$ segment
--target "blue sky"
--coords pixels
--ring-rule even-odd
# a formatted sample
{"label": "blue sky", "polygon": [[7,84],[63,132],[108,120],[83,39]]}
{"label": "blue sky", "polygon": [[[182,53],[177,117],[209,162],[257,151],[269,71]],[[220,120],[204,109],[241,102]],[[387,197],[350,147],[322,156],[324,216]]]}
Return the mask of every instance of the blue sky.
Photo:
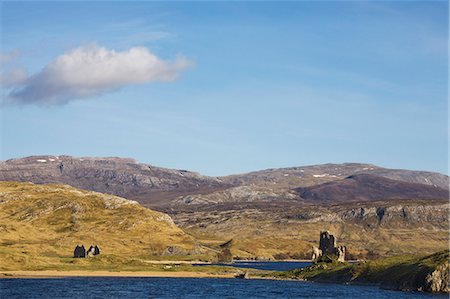
{"label": "blue sky", "polygon": [[[113,156],[130,157],[152,165],[198,171],[210,175],[223,175],[276,167],[285,167],[334,162],[365,162],[387,167],[428,170],[447,173],[448,131],[448,2],[331,2],[1,2],[2,99],[0,160],[42,154],[85,156]],[[75,56],[82,60],[83,66],[69,63]],[[104,67],[109,76],[94,73]]]}

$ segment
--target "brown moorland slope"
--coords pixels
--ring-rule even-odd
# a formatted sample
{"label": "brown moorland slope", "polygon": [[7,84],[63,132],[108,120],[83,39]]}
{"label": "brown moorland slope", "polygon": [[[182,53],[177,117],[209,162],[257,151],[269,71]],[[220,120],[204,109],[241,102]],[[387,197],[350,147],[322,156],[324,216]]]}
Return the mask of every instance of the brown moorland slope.
{"label": "brown moorland slope", "polygon": [[100,247],[99,261],[120,265],[132,259],[144,260],[149,259],[192,259],[199,256],[204,252],[199,247],[195,239],[185,233],[174,224],[170,216],[143,207],[136,202],[110,195],[76,189],[66,185],[37,185],[30,183],[0,182],[0,270],[29,270],[48,269],[63,265],[69,266],[73,263],[83,263],[72,259],[74,247],[78,244],[83,244],[88,247],[92,244]]}
{"label": "brown moorland slope", "polygon": [[435,186],[413,183],[404,182],[390,179],[369,174],[356,174],[348,177],[342,180],[338,180],[308,187],[300,188],[295,189],[302,199],[309,200],[316,202],[326,201],[330,202],[361,201],[388,200],[405,199],[416,199],[445,200],[449,198],[449,191]]}

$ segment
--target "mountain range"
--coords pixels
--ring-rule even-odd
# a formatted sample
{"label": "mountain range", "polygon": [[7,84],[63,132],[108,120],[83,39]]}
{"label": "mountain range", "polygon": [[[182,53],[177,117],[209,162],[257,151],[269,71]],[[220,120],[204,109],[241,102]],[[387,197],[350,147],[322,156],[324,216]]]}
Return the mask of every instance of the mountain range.
{"label": "mountain range", "polygon": [[374,165],[357,163],[329,164],[263,170],[249,173],[219,177],[206,176],[186,170],[179,170],[156,167],[125,158],[107,158],[56,156],[34,156],[0,162],[0,181],[32,182],[38,184],[58,183],[70,185],[77,188],[119,196],[136,201],[147,207],[169,214],[183,230],[207,246],[233,239],[233,255],[240,257],[276,257],[283,258],[308,257],[310,248],[316,241],[319,231],[326,229],[333,231],[340,241],[349,246],[349,253],[355,257],[373,255],[388,255],[396,253],[433,252],[441,248],[446,249],[448,243],[449,177],[442,174],[431,172],[381,168]]}

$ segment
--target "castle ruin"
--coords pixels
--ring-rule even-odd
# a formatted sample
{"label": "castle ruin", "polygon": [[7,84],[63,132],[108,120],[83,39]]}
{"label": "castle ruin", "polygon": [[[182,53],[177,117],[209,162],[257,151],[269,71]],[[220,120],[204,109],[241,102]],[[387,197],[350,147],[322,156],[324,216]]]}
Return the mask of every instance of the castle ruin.
{"label": "castle ruin", "polygon": [[312,254],[312,258],[313,262],[329,262],[336,261],[343,262],[345,261],[346,247],[344,246],[336,246],[336,240],[334,236],[327,231],[320,232],[319,248],[315,247],[312,248],[313,253]]}
{"label": "castle ruin", "polygon": [[80,245],[77,245],[74,250],[74,254],[73,257],[76,258],[83,258],[92,257],[100,254],[100,250],[98,246],[96,245],[91,245],[87,251],[86,250],[84,246],[85,245],[78,246]]}

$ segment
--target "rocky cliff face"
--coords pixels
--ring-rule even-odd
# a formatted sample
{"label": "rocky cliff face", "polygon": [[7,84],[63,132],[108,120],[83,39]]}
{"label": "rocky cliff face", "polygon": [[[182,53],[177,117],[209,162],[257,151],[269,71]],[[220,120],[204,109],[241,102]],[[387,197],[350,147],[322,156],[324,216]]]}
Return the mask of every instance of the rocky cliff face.
{"label": "rocky cliff face", "polygon": [[132,199],[143,198],[158,201],[161,193],[176,194],[193,193],[201,193],[207,190],[216,190],[227,186],[220,179],[204,176],[194,172],[162,168],[139,163],[133,159],[119,158],[96,158],[88,157],[78,158],[67,156],[35,156],[27,158],[7,160],[0,163],[0,181],[15,181],[39,183],[62,183],[88,190],[117,195]]}
{"label": "rocky cliff face", "polygon": [[[244,202],[310,199],[314,196],[307,195],[320,193],[319,198],[335,202],[355,198],[364,198],[369,200],[382,199],[387,193],[380,193],[391,185],[387,183],[390,178],[397,185],[393,186],[390,195],[395,193],[400,194],[400,198],[404,198],[405,192],[410,190],[400,183],[416,184],[411,199],[448,197],[448,176],[436,173],[417,171],[384,169],[373,165],[352,163],[320,165],[266,170],[244,174],[215,178],[188,171],[162,168],[140,163],[132,159],[122,158],[104,158],[60,156],[34,156],[20,159],[13,159],[0,162],[0,181],[22,181],[38,183],[65,183],[78,188],[117,195],[136,200],[145,205],[155,208],[170,206],[182,206],[196,204],[214,204],[224,202]],[[328,193],[322,191],[326,185],[319,185],[328,182],[334,182],[341,187]],[[343,186],[351,181],[357,183],[352,186]],[[364,190],[371,183],[370,193]],[[337,190],[342,193],[339,197],[335,194]],[[346,193],[344,189],[353,189]],[[353,179],[345,179],[351,175]]]}
{"label": "rocky cliff face", "polygon": [[434,293],[450,293],[450,286],[449,288],[450,280],[449,274],[450,270],[450,265],[448,261],[447,261],[442,264],[436,267],[434,271],[427,275],[425,279],[425,282],[421,288],[421,290]]}
{"label": "rocky cliff face", "polygon": [[399,227],[432,227],[444,229],[448,226],[448,214],[450,211],[450,204],[446,202],[436,203],[430,203],[426,201],[418,201],[413,203],[406,202],[394,204],[388,202],[384,202],[373,205],[366,205],[341,211],[337,213],[339,218],[346,222],[353,222],[368,227],[387,226]]}

